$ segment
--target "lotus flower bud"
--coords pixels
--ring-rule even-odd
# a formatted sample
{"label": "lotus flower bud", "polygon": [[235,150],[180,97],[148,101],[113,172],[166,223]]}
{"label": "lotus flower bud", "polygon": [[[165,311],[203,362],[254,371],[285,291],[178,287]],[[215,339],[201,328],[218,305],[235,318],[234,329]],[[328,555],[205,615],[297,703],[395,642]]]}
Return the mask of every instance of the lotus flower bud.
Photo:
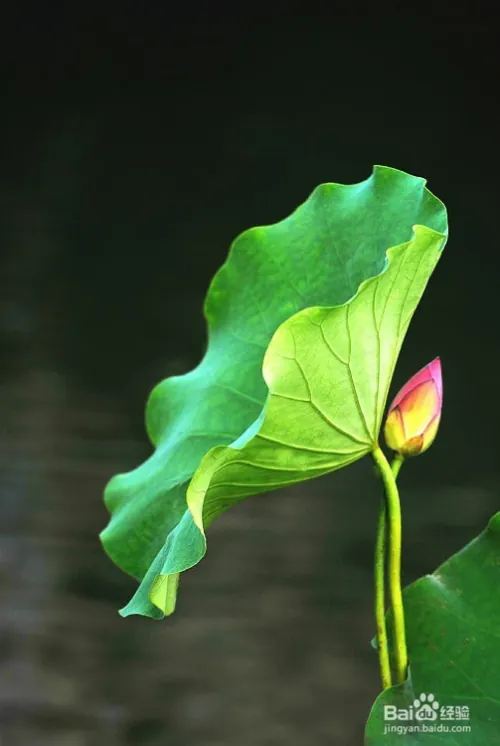
{"label": "lotus flower bud", "polygon": [[389,409],[384,431],[386,443],[393,450],[405,457],[417,455],[424,452],[434,441],[440,422],[442,403],[442,376],[440,359],[436,358],[411,378],[396,396]]}

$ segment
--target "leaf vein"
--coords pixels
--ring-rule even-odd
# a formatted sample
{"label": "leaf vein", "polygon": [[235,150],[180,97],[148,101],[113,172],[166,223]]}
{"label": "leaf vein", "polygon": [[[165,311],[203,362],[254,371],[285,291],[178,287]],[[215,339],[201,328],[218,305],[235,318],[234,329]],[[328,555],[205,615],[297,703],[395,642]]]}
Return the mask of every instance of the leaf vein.
{"label": "leaf vein", "polygon": [[[299,472],[315,471],[324,468],[323,464],[309,467],[292,468],[273,466],[253,461],[240,459],[236,460],[231,460],[227,465],[240,464],[255,468],[259,468],[267,471],[288,472]],[[346,455],[352,455],[351,451]]]}
{"label": "leaf vein", "polygon": [[409,295],[410,290],[415,279],[418,274],[420,267],[425,256],[425,252],[422,252],[414,272],[412,279],[408,284],[403,303],[401,305],[400,315],[398,323],[398,329],[397,333],[398,337],[401,335],[401,331],[403,327],[402,322],[404,311],[405,306]]}
{"label": "leaf vein", "polygon": [[351,359],[352,343],[351,332],[349,322],[349,306],[347,306],[346,317],[346,322],[349,341],[349,354],[347,368],[352,390],[353,390],[356,406],[363,425],[370,442],[374,439],[370,432],[367,422],[366,417],[361,404],[351,368]]}
{"label": "leaf vein", "polygon": [[377,293],[379,286],[379,279],[378,277],[374,284],[374,288],[372,305],[373,321],[377,339],[377,348],[376,385],[375,408],[375,428],[377,432],[379,424],[379,401],[380,387],[381,365],[381,343],[380,330],[378,326],[376,315],[376,303]]}
{"label": "leaf vein", "polygon": [[262,407],[264,403],[256,398],[251,396],[232,387],[225,384],[213,383],[214,388],[219,388],[230,392],[240,397],[258,405]]}
{"label": "leaf vein", "polygon": [[313,408],[321,417],[326,423],[339,432],[354,441],[363,445],[369,446],[371,443],[362,440],[348,431],[347,431],[332,421],[330,417],[316,404],[312,398],[311,391],[308,380],[298,359],[294,358],[296,363],[306,384],[310,398],[310,403]]}
{"label": "leaf vein", "polygon": [[316,453],[323,453],[335,455],[345,455],[364,452],[364,448],[353,451],[330,450],[324,449],[317,449],[292,443],[268,436],[258,432],[255,437],[287,447],[294,450]]}
{"label": "leaf vein", "polygon": [[344,360],[334,349],[326,337],[323,327],[323,322],[320,322],[319,327],[324,341],[326,345],[330,351],[336,358],[340,362],[348,367],[348,361]]}

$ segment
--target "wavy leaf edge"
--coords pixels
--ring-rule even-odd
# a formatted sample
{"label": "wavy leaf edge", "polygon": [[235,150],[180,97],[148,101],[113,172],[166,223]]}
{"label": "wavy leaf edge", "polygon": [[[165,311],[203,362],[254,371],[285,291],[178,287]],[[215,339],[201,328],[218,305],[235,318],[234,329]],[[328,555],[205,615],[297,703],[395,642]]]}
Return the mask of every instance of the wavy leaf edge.
{"label": "wavy leaf edge", "polygon": [[[374,165],[371,174],[368,178],[356,183],[326,182],[320,184],[286,217],[276,222],[252,227],[239,233],[231,243],[225,261],[212,278],[208,288],[203,307],[203,312],[207,325],[206,349],[200,361],[191,371],[179,376],[172,376],[160,382],[152,389],[146,404],[146,432],[157,453],[162,451],[162,441],[173,436],[168,421],[163,421],[160,428],[155,427],[160,423],[152,410],[159,394],[163,393],[164,385],[196,374],[205,363],[210,350],[210,346],[217,329],[213,327],[221,322],[217,311],[213,309],[214,293],[219,279],[227,269],[242,239],[260,231],[284,225],[293,218],[312,200],[319,195],[323,198],[333,189],[354,191],[376,183],[377,174],[382,179],[391,175],[399,179],[409,179],[421,184],[422,194],[421,201],[428,200],[432,207],[430,214],[430,222],[435,225],[434,216],[439,216],[440,231],[419,223],[413,226],[413,235],[408,244],[414,237],[416,229],[422,228],[440,236],[442,240],[441,251],[446,243],[448,232],[446,207],[439,198],[427,188],[427,179],[412,175],[390,166]],[[168,614],[175,608],[175,593],[179,579],[179,574],[175,572],[163,574],[157,571],[161,566],[160,555],[165,556],[165,548],[174,541],[180,524],[177,523],[145,575],[138,575],[123,567],[101,538],[104,550],[120,568],[140,581],[142,588],[148,575],[150,581],[148,598],[156,608]],[[292,318],[316,308],[334,308],[348,305],[361,291],[364,285],[372,281],[386,271],[389,265],[389,253],[393,246],[386,250],[383,268],[371,277],[363,280],[352,297],[343,303],[336,306],[309,306],[293,314],[278,326],[274,333],[284,324]],[[197,470],[172,480],[172,483],[189,486]],[[234,447],[259,420],[260,416],[245,432],[228,445],[214,447],[219,448]],[[132,602],[119,612],[123,617],[131,613],[144,613],[136,610],[132,611]],[[197,560],[185,565],[183,569],[189,569],[197,564],[203,556],[204,552]],[[186,501],[186,514],[193,515]],[[267,398],[262,403],[262,414],[265,410]],[[113,516],[113,510],[104,497],[106,504]],[[127,508],[122,505],[121,520]],[[205,539],[204,525],[201,534]],[[206,456],[215,449],[211,449],[204,455]],[[266,367],[264,358],[262,370]],[[154,566],[158,569],[152,573]]]}

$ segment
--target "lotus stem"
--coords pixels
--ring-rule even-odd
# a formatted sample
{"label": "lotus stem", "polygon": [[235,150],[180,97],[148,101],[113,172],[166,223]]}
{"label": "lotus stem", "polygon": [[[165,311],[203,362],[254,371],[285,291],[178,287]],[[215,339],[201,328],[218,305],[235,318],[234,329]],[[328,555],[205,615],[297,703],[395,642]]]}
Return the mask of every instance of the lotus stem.
{"label": "lotus stem", "polygon": [[384,690],[392,687],[392,677],[390,665],[386,623],[385,582],[385,571],[386,525],[386,514],[385,499],[382,499],[380,507],[377,528],[375,551],[374,575],[375,591],[375,609],[376,631],[377,646],[382,686]]}
{"label": "lotus stem", "polygon": [[403,462],[403,456],[396,456],[391,467],[378,444],[372,454],[383,481],[385,490],[385,499],[380,506],[375,553],[375,609],[377,636],[377,643],[382,683],[384,690],[392,685],[392,679],[390,669],[385,613],[385,571],[386,537],[387,533],[389,538],[388,567],[389,592],[393,616],[394,640],[394,651],[397,683],[402,684],[406,679],[408,663],[401,584],[401,513],[399,495],[396,479]]}

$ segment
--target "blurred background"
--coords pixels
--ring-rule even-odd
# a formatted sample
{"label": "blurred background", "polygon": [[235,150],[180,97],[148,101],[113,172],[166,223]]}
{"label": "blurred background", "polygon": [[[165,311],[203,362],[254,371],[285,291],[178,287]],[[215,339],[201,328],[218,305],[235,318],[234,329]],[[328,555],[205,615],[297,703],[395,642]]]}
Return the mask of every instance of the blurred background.
{"label": "blurred background", "polygon": [[250,500],[221,517],[212,528],[208,556],[183,579],[176,615],[162,622],[118,615],[137,585],[110,562],[99,545],[98,534],[108,521],[101,494],[109,477],[137,466],[151,452],[143,425],[144,405],[151,388],[165,376],[186,372],[201,360],[206,339],[201,303],[209,283],[239,231],[286,217],[322,181],[354,183],[367,178],[376,162],[424,176],[449,209],[451,238],[409,332],[395,375],[394,389],[438,354],[442,357],[446,405],[439,437],[428,454],[403,469],[405,583],[433,569],[482,530],[500,504],[497,424],[499,413],[497,354],[499,116],[497,106],[498,49],[493,22],[480,8],[445,1],[380,17],[380,9],[332,1],[325,16],[305,5],[297,15],[289,3],[275,2],[264,11],[255,6],[128,6],[94,15],[26,2],[3,19],[2,106],[0,149],[0,578],[0,742],[6,746],[315,746],[361,744],[364,721],[379,688],[377,661],[372,649],[372,557],[378,490],[369,460],[313,482]]}

